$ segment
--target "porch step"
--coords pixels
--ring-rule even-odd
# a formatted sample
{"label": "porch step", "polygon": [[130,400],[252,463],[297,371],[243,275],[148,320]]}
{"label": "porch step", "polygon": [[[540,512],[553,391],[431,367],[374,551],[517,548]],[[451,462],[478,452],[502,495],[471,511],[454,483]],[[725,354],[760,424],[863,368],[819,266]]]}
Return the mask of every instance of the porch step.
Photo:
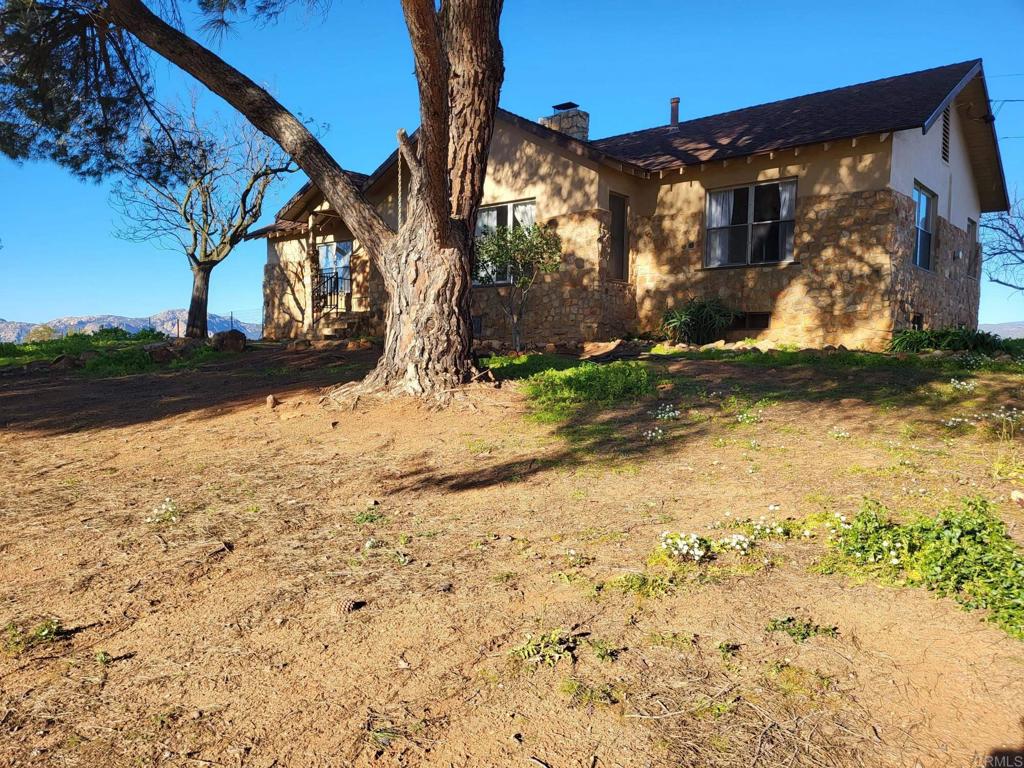
{"label": "porch step", "polygon": [[370,312],[345,312],[327,315],[320,318],[316,326],[316,336],[326,339],[343,339],[368,334],[370,327]]}

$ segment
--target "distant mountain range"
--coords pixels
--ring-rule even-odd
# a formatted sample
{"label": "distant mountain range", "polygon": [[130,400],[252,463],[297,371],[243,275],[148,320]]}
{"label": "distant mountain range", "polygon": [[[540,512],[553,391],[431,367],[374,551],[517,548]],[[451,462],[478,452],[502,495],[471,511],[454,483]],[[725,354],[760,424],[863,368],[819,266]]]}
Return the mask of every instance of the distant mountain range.
{"label": "distant mountain range", "polygon": [[[94,315],[75,317],[61,317],[41,324],[0,320],[0,342],[22,342],[36,325],[45,325],[51,327],[59,336],[71,333],[92,333],[103,327],[117,327],[133,333],[151,327],[172,337],[185,331],[188,313],[187,309],[172,309],[155,314],[149,317],[133,318],[114,315]],[[261,335],[261,328],[260,324],[244,323],[230,318],[214,314],[208,314],[208,326],[210,333],[228,330],[233,327],[241,331],[250,339],[258,339]]]}
{"label": "distant mountain range", "polygon": [[1024,321],[1016,321],[1014,322],[1008,322],[992,324],[980,324],[979,329],[997,334],[1001,337],[1009,339],[1024,338]]}

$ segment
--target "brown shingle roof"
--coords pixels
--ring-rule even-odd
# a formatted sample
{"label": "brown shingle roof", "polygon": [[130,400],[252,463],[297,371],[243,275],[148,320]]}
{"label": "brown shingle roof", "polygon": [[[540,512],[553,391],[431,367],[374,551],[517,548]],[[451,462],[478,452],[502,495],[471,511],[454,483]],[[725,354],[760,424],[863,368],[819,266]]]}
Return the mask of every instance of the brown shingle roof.
{"label": "brown shingle roof", "polygon": [[605,138],[590,143],[598,149],[652,171],[709,161],[740,157],[757,153],[844,138],[924,127],[955,91],[980,65],[980,59],[964,62],[797,97],[687,121]]}

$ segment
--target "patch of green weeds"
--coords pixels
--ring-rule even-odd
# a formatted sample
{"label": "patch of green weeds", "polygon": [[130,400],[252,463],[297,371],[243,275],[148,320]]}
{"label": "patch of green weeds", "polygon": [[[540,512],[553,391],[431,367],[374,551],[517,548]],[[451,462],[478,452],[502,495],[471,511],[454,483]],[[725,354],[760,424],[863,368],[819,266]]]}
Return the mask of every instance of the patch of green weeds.
{"label": "patch of green weeds", "polygon": [[581,407],[588,404],[611,405],[624,401],[637,399],[650,393],[652,389],[651,375],[647,366],[639,361],[617,361],[606,364],[582,363],[574,367],[560,370],[549,369],[528,378],[525,385],[526,393],[533,403],[535,417],[542,422],[564,421]]}
{"label": "patch of green weeds", "polygon": [[542,665],[553,667],[564,659],[575,660],[575,654],[579,641],[578,637],[562,629],[554,629],[536,636],[528,634],[524,642],[511,650],[510,655],[524,663],[538,666]]}
{"label": "patch of green weeds", "polygon": [[832,678],[815,671],[811,671],[788,662],[775,661],[768,668],[766,675],[776,689],[785,696],[790,697],[796,696],[810,698],[828,690],[835,684]]}
{"label": "patch of green weeds", "polygon": [[64,637],[67,633],[62,626],[60,620],[56,618],[49,618],[30,628],[22,628],[13,623],[7,625],[4,630],[4,640],[3,645],[5,652],[14,655],[18,655],[38,646],[52,643]]}
{"label": "patch of green weeds", "polygon": [[832,528],[832,553],[820,566],[825,573],[849,568],[862,569],[875,576],[891,582],[923,587],[953,598],[967,610],[983,609],[988,611],[988,618],[1014,637],[1024,640],[1024,554],[1007,532],[1004,522],[993,513],[991,506],[985,499],[977,497],[963,500],[959,506],[945,509],[933,518],[918,516],[903,524],[888,518],[886,509],[876,502],[866,502],[861,511],[850,520],[838,517]]}
{"label": "patch of green weeds", "polygon": [[627,594],[634,594],[643,598],[658,598],[671,593],[676,588],[676,581],[674,575],[655,574],[648,572],[630,572],[605,582],[603,588],[617,591]]}
{"label": "patch of green weeds", "polygon": [[357,513],[353,518],[353,522],[359,525],[367,525],[379,522],[385,518],[384,513],[375,508],[368,508]]}
{"label": "patch of green weeds", "polygon": [[606,641],[596,638],[590,638],[587,642],[597,659],[603,662],[614,662],[625,649],[625,648],[614,645]]}
{"label": "patch of green weeds", "polygon": [[571,705],[581,707],[612,706],[622,701],[623,693],[609,683],[604,683],[597,685],[592,685],[576,677],[567,677],[562,682],[560,688],[561,692],[569,696]]}
{"label": "patch of green weeds", "polygon": [[741,644],[729,641],[722,641],[717,646],[717,650],[723,659],[730,659],[736,656],[742,648]]}
{"label": "patch of green weeds", "polygon": [[782,632],[788,635],[797,643],[802,643],[816,636],[836,637],[838,633],[838,628],[834,626],[822,626],[805,619],[800,619],[793,616],[774,618],[770,620],[766,627],[768,633]]}

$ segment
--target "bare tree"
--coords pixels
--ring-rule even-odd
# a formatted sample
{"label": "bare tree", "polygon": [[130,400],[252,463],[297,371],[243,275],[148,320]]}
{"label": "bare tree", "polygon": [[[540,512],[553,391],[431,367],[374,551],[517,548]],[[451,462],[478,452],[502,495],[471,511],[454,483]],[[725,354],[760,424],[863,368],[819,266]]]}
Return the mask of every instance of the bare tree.
{"label": "bare tree", "polygon": [[248,124],[236,121],[225,124],[203,123],[198,116],[194,100],[189,110],[171,112],[162,116],[163,128],[152,123],[144,127],[142,136],[119,170],[121,177],[113,189],[113,200],[123,217],[116,235],[131,242],[155,241],[162,246],[185,254],[194,277],[185,336],[204,339],[208,336],[207,313],[210,277],[214,268],[223,261],[260,218],[266,193],[274,181],[298,168],[276,145]]}
{"label": "bare tree", "polygon": [[1017,197],[1009,211],[983,216],[980,225],[984,249],[985,269],[990,281],[1020,291],[1024,291],[1024,198]]}
{"label": "bare tree", "polygon": [[[15,157],[47,156],[84,175],[104,173],[104,159],[118,152],[117,138],[125,136],[125,124],[151,104],[152,90],[145,48],[173,63],[229,103],[296,161],[345,221],[381,273],[387,294],[385,347],[376,367],[361,385],[361,390],[432,396],[442,400],[471,377],[469,301],[472,237],[503,72],[503,53],[498,33],[503,0],[400,0],[413,52],[420,100],[420,124],[415,141],[398,131],[401,155],[412,172],[408,216],[395,232],[343,171],[341,166],[299,119],[258,84],[182,31],[173,11],[166,20],[137,0],[5,0],[0,25],[0,149]],[[215,26],[246,7],[232,0],[198,0]],[[254,5],[257,16],[278,17],[291,0],[261,0]]]}

